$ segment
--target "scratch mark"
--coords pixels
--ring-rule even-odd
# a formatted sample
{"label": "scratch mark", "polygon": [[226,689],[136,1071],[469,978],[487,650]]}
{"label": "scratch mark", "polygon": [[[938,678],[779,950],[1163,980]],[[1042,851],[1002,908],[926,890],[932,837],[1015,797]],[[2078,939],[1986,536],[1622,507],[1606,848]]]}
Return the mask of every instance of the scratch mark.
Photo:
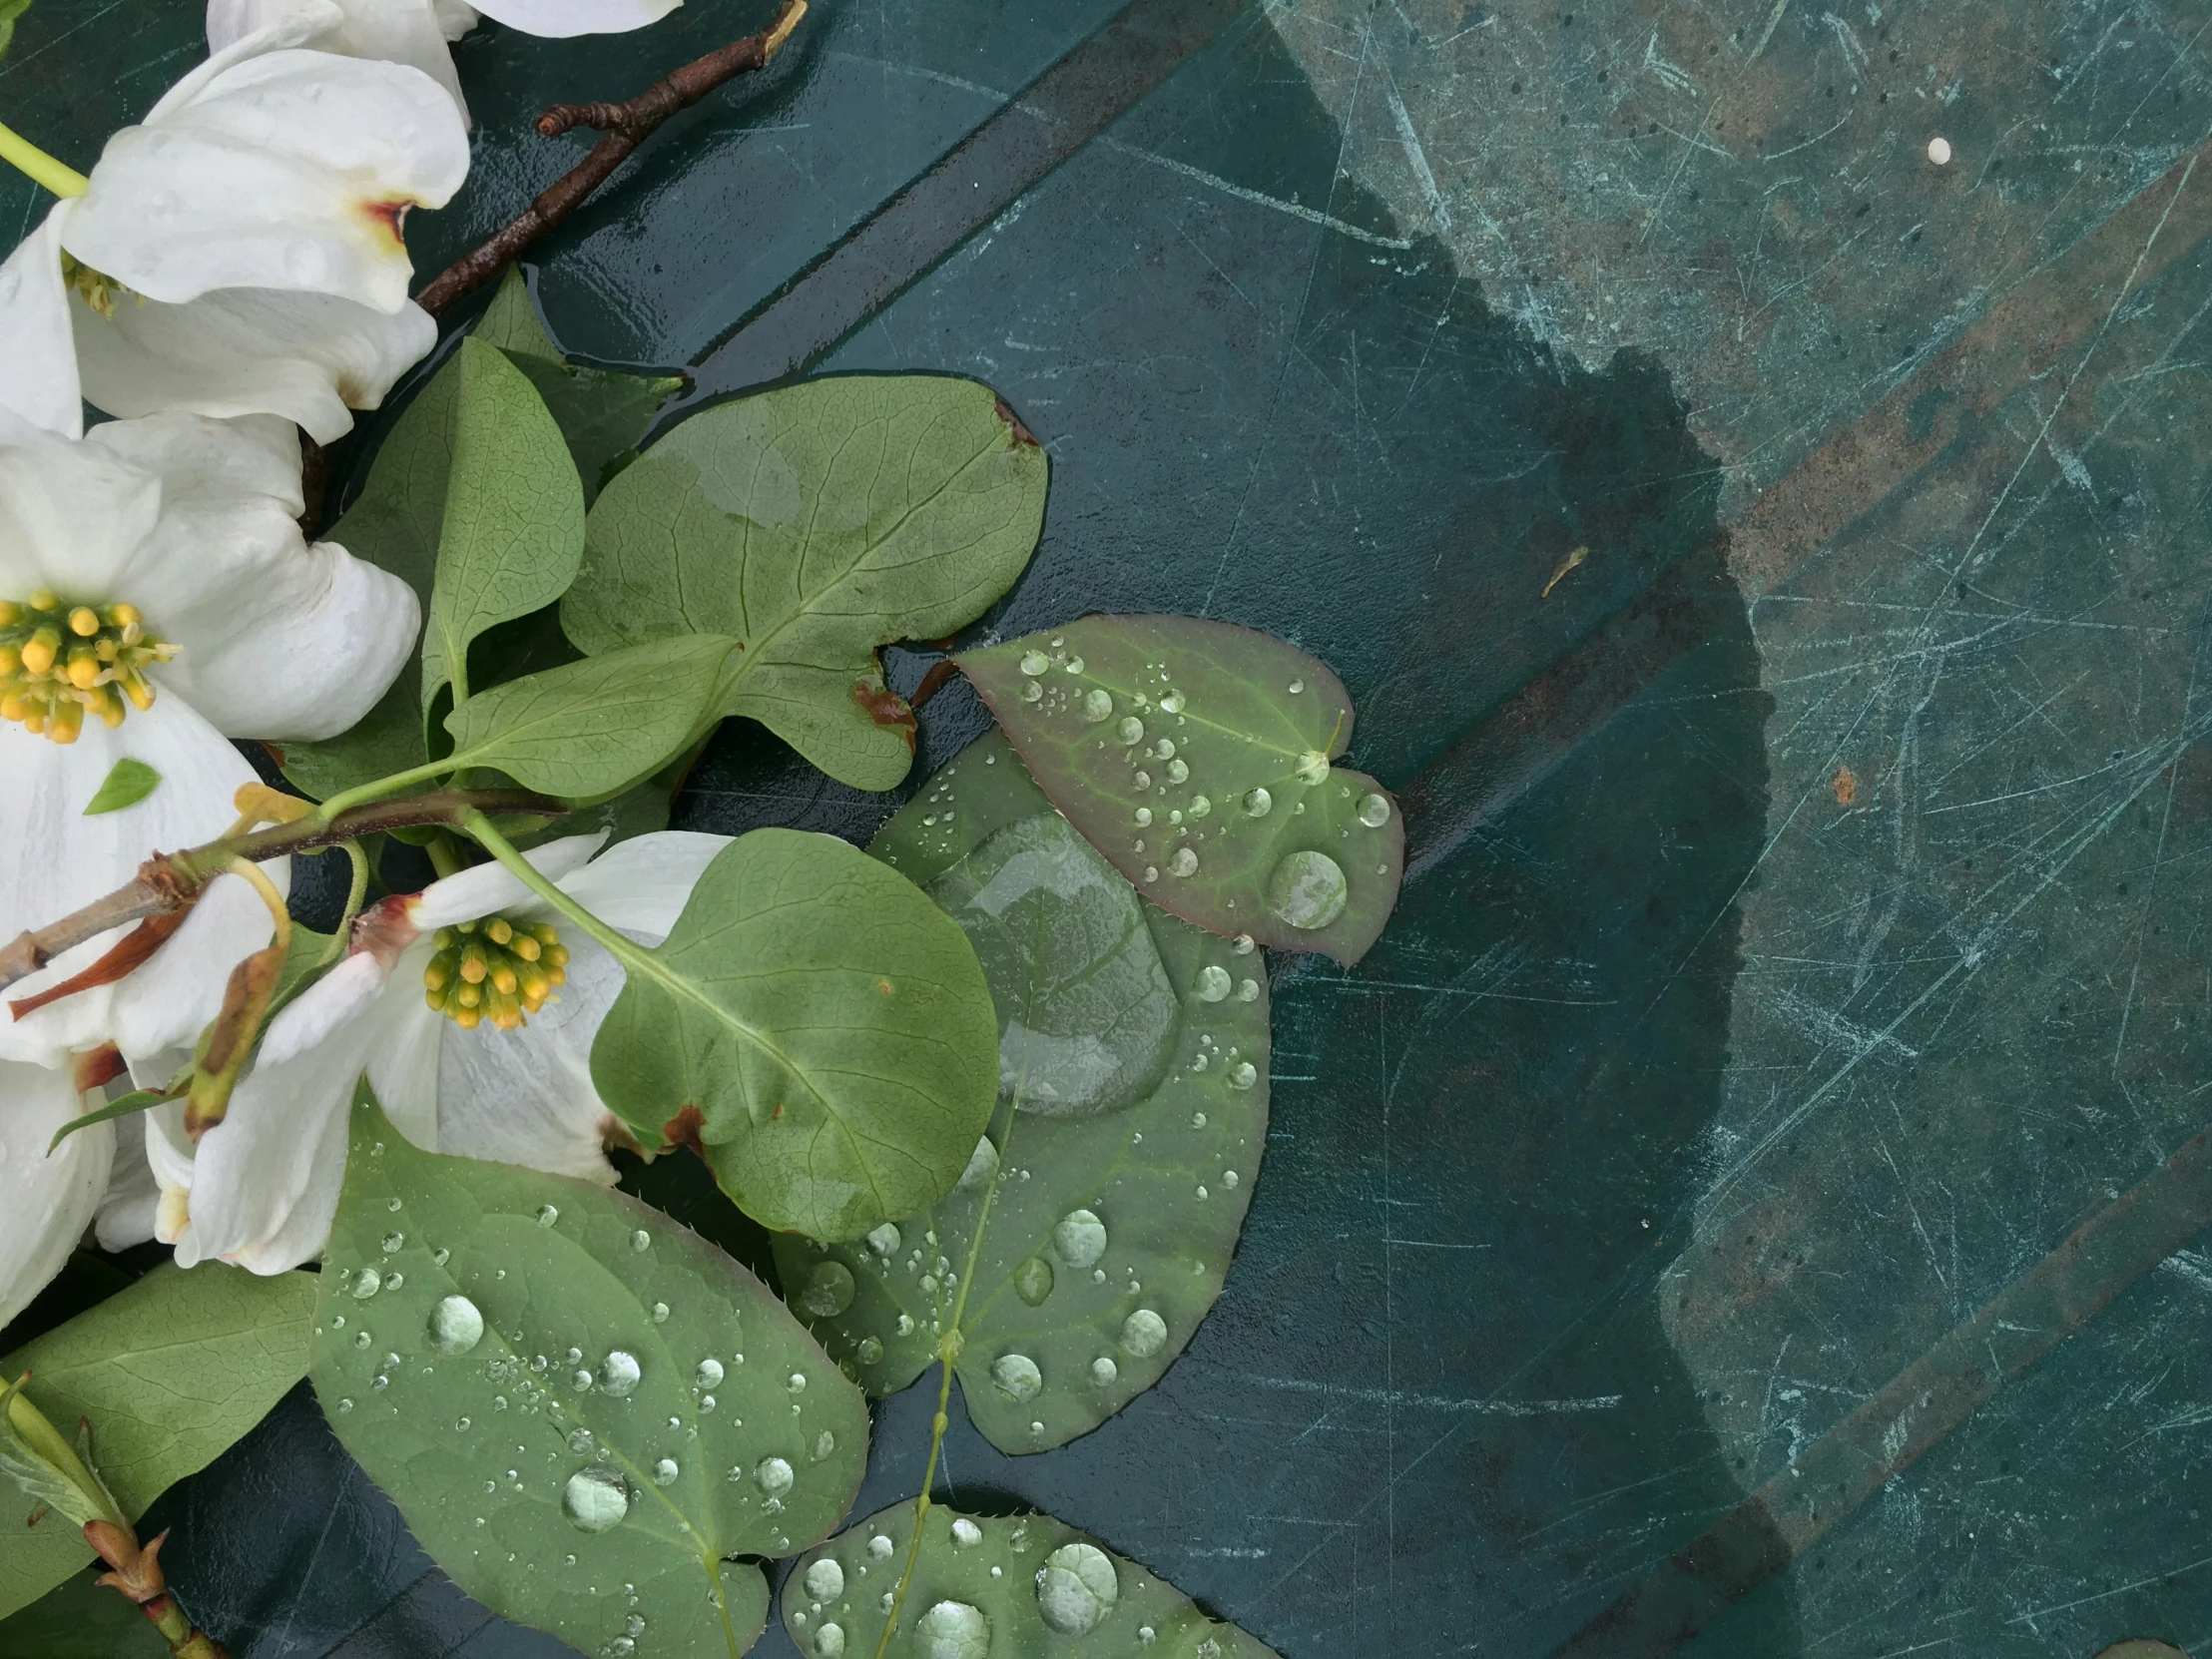
{"label": "scratch mark", "polygon": [[1407,252],[1413,247],[1410,240],[1380,235],[1293,201],[1274,197],[1247,188],[1193,166],[1111,138],[1098,140],[1101,147],[1170,171],[1220,193],[1244,201],[1364,243],[1396,252]]}
{"label": "scratch mark", "polygon": [[1440,232],[1449,233],[1452,222],[1409,115],[1391,76],[1385,70],[1383,84],[1384,95],[1402,147],[1430,212]]}
{"label": "scratch mark", "polygon": [[1753,50],[1748,61],[1755,61],[1762,54],[1772,38],[1789,5],[1790,0],[1777,0],[1768,21],[1767,26],[1758,43]]}
{"label": "scratch mark", "polygon": [[1323,1395],[1371,1404],[1521,1418],[1595,1412],[1620,1408],[1625,1397],[1618,1394],[1563,1398],[1507,1399],[1410,1393],[1391,1389],[1338,1385],[1309,1379],[1226,1373],[1238,1381],[1258,1388]]}

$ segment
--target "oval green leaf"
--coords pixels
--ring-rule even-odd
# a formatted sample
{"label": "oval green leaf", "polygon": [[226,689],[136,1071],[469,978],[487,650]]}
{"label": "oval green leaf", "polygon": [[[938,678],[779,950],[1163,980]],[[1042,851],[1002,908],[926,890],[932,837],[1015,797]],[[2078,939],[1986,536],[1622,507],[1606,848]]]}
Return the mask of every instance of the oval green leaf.
{"label": "oval green leaf", "polygon": [[314,1320],[312,1381],[338,1438],[398,1506],[414,1536],[463,1590],[505,1617],[551,1632],[589,1654],[628,1638],[643,1652],[740,1655],[764,1624],[769,1591],[759,1568],[732,1556],[785,1554],[827,1534],[850,1506],[864,1461],[868,1423],[862,1397],[750,1272],[669,1218],[616,1191],[505,1165],[420,1153],[367,1102],[353,1112],[352,1143]]}
{"label": "oval green leaf", "polygon": [[[889,1653],[961,1659],[1262,1659],[1275,1651],[1233,1624],[1213,1620],[1176,1588],[1049,1515],[983,1517],[932,1504],[922,1525],[920,1549],[897,1617],[907,1640],[890,1644]],[[782,1608],[786,1629],[803,1654],[862,1659],[876,1653],[888,1618],[882,1599],[898,1582],[914,1532],[914,1504],[906,1503],[879,1512],[804,1556],[784,1584]]]}
{"label": "oval green leaf", "polygon": [[116,763],[83,811],[83,816],[99,816],[125,809],[148,798],[162,783],[161,773],[143,761],[127,757]]}
{"label": "oval green leaf", "polygon": [[961,378],[917,375],[828,377],[719,405],[685,421],[609,482],[590,514],[584,568],[562,604],[562,621],[575,645],[592,655],[681,633],[721,633],[743,641],[725,712],[756,718],[838,781],[870,791],[893,788],[911,767],[912,714],[883,684],[876,650],[897,639],[943,637],[977,618],[1022,572],[1040,532],[1049,468],[1044,452],[987,387]]}
{"label": "oval green leaf", "polygon": [[[1048,1449],[1091,1430],[1156,1382],[1192,1337],[1220,1293],[1250,1199],[1266,1139],[1269,1044],[1267,980],[1260,959],[1146,904],[1143,911],[1182,1012],[1172,1063],[1155,1089],[1127,1110],[1079,1119],[1000,1110],[968,1176],[946,1201],[845,1246],[781,1236],[774,1245],[787,1296],[825,1345],[876,1396],[903,1389],[933,1362],[943,1330],[957,1321],[964,1343],[956,1365],[969,1416],[992,1443],[1013,1454]],[[997,841],[1009,825],[1061,823],[1000,734],[992,733],[959,756],[883,830],[872,850],[928,882]],[[1018,1009],[1050,992],[1050,981],[1007,971],[1012,957],[984,955],[1000,1005]]]}
{"label": "oval green leaf", "polygon": [[[189,1272],[167,1265],[0,1361],[0,1373],[11,1381],[29,1371],[28,1397],[66,1433],[82,1418],[91,1421],[93,1461],[126,1513],[135,1519],[168,1485],[204,1467],[255,1425],[305,1373],[315,1280],[304,1273],[264,1278],[222,1264],[205,1264]],[[0,1616],[35,1600],[94,1558],[81,1533],[50,1515],[37,1526],[26,1525],[33,1505],[0,1501]]]}
{"label": "oval green leaf", "polygon": [[1403,829],[1395,804],[1372,777],[1329,765],[1349,744],[1354,714],[1341,683],[1323,664],[1280,639],[1226,624],[1173,615],[1093,618],[957,658],[1053,803],[1120,871],[1161,907],[1213,931],[1356,962],[1378,938],[1396,899],[1403,861]]}
{"label": "oval green leaf", "polygon": [[846,843],[825,835],[764,829],[737,839],[711,863],[663,946],[626,956],[627,982],[595,1040],[591,1071],[600,1096],[653,1148],[678,1139],[697,1142],[727,1194],[763,1225],[841,1240],[939,1201],[953,1186],[990,1114],[996,1094],[997,1031],[989,989],[963,932],[910,881]]}

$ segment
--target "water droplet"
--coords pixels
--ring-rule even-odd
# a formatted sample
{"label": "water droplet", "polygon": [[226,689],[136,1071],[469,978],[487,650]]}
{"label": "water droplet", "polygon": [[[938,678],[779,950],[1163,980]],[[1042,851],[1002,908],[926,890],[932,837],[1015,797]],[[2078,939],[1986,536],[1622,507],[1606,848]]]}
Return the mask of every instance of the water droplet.
{"label": "water droplet", "polygon": [[1210,1196],[1209,1188],[1203,1184],[1199,1184],[1195,1190],[1195,1197],[1201,1201],[1207,1200]]}
{"label": "water droplet", "polygon": [[1085,672],[1086,666],[1085,659],[1078,655],[1071,655],[1065,665],[1066,672],[1071,675],[1080,675]]}
{"label": "water droplet", "polygon": [[562,1507],[570,1522],[580,1530],[590,1533],[604,1532],[619,1524],[626,1515],[629,1504],[628,1489],[620,1476],[598,1467],[588,1467],[573,1474],[564,1485]]}
{"label": "water droplet", "polygon": [[883,1346],[877,1338],[870,1336],[862,1339],[856,1348],[855,1356],[861,1364],[871,1366],[881,1361],[883,1354]]}
{"label": "water droplet", "polygon": [[[881,1611],[888,1613],[893,1609],[896,1601],[895,1592],[887,1590],[878,1598],[878,1605]],[[985,760],[988,764],[988,756]]]}
{"label": "water droplet", "polygon": [[450,1259],[450,1251],[442,1247],[433,1252],[432,1259],[433,1265],[439,1268],[445,1267]]}
{"label": "water droplet", "polygon": [[1187,781],[1190,775],[1188,765],[1179,758],[1170,762],[1166,770],[1166,776],[1169,783],[1179,785]]}
{"label": "water droplet", "polygon": [[381,1247],[384,1253],[388,1255],[398,1252],[404,1245],[404,1234],[396,1231],[384,1236],[381,1242]]}
{"label": "water droplet", "polygon": [[639,1361],[627,1351],[615,1350],[609,1353],[599,1368],[599,1383],[607,1393],[619,1397],[628,1395],[637,1385],[642,1375]]}
{"label": "water droplet", "polygon": [[1200,1111],[1193,1114],[1191,1121],[1193,1128],[1203,1129],[1207,1126],[1208,1118],[1206,1113]]}
{"label": "water droplet", "polygon": [[955,1548],[967,1548],[978,1544],[982,1538],[981,1528],[971,1519],[963,1516],[954,1519],[951,1525],[951,1537]]}
{"label": "water droplet", "polygon": [[982,1188],[996,1175],[999,1165],[999,1154],[994,1144],[986,1136],[979,1139],[972,1155],[956,1186],[956,1190],[973,1191]]}
{"label": "water droplet", "polygon": [[853,1275],[841,1262],[827,1260],[815,1265],[801,1297],[802,1307],[812,1315],[825,1318],[840,1315],[848,1309],[854,1299],[856,1287]]}
{"label": "water droplet", "polygon": [[1212,803],[1208,797],[1202,794],[1192,798],[1187,810],[1187,816],[1193,820],[1199,820],[1209,816],[1212,810]]}
{"label": "water droplet", "polygon": [[754,1471],[754,1479],[764,1493],[773,1498],[780,1497],[792,1488],[795,1478],[791,1464],[781,1457],[771,1456],[760,1460]]}
{"label": "water droplet", "polygon": [[1196,852],[1187,846],[1177,848],[1169,860],[1169,867],[1172,873],[1179,877],[1188,877],[1196,873],[1199,861]]}
{"label": "water droplet", "polygon": [[715,1411],[718,1402],[716,1396],[711,1393],[705,1393],[700,1396],[699,1403],[699,1409],[704,1413]]}
{"label": "water droplet", "polygon": [[492,1402],[495,1411],[503,1411],[509,1408],[509,1401],[505,1395],[494,1395]]}
{"label": "water droplet", "polygon": [[789,1391],[796,1394],[804,1391],[808,1385],[808,1380],[805,1374],[795,1372],[788,1377],[786,1385]]}
{"label": "water droplet", "polygon": [[[1135,825],[1139,828],[1147,828],[1153,823],[1153,815],[1150,809],[1146,807],[1138,807],[1133,816]],[[1138,847],[1141,851],[1141,841]]]}
{"label": "water droplet", "polygon": [[654,1464],[653,1477],[656,1484],[663,1487],[673,1484],[679,1476],[680,1471],[678,1463],[672,1458],[663,1457]]}
{"label": "water droplet", "polygon": [[1034,704],[1042,700],[1043,688],[1038,681],[1032,679],[1024,682],[1021,693],[1022,700],[1026,703]]}
{"label": "water droplet", "polygon": [[1087,1209],[1076,1209],[1065,1214],[1054,1226],[1052,1236],[1053,1248],[1063,1262],[1075,1269],[1091,1269],[1102,1257],[1108,1245],[1108,1232],[1099,1216]]}
{"label": "water droplet", "polygon": [[1256,979],[1248,977],[1239,982],[1237,993],[1240,1001],[1249,1003],[1257,1000],[1261,988]]}
{"label": "water droplet", "polygon": [[1051,1266],[1040,1258],[1032,1256],[1024,1260],[1013,1273],[1013,1284],[1017,1294],[1026,1305],[1033,1307],[1041,1305],[1052,1293],[1054,1280]]}
{"label": "water droplet", "polygon": [[1037,1396],[1042,1386],[1041,1373],[1033,1360],[1019,1353],[1009,1353],[995,1360],[989,1368],[993,1382],[1003,1392],[1017,1401],[1027,1401]]}
{"label": "water droplet", "polygon": [[1157,866],[1147,865],[1143,871],[1143,880],[1148,883],[1156,882],[1159,875]]}
{"label": "water droplet", "polygon": [[1064,1635],[1081,1636],[1093,1631],[1119,1598],[1118,1578],[1110,1557],[1089,1543],[1073,1542],[1052,1551],[1038,1575],[1036,1592],[1040,1615],[1048,1626]]}
{"label": "water droplet", "polygon": [[709,1358],[700,1362],[695,1374],[694,1389],[705,1389],[719,1385],[725,1378],[725,1368],[716,1360]]}
{"label": "water droplet", "polygon": [[1258,1074],[1255,1066],[1250,1062],[1238,1062],[1228,1071],[1228,1080],[1232,1087],[1239,1089],[1249,1089],[1255,1086]]}
{"label": "water droplet", "polygon": [[383,1288],[383,1278],[373,1269],[363,1268],[353,1278],[349,1287],[352,1296],[358,1300],[365,1300],[374,1296]]}
{"label": "water droplet", "polygon": [[630,1246],[634,1252],[643,1253],[650,1249],[653,1241],[651,1235],[643,1230],[637,1230],[632,1233],[630,1240]]}
{"label": "water droplet", "polygon": [[928,1608],[915,1623],[918,1659],[986,1659],[990,1648],[990,1627],[984,1615],[971,1604],[945,1599]]}
{"label": "water droplet", "polygon": [[341,1414],[350,1411],[354,1408],[354,1403],[350,1397],[339,1399],[337,1407]]}
{"label": "water droplet", "polygon": [[886,1534],[878,1533],[869,1538],[866,1547],[868,1555],[875,1560],[883,1560],[890,1556],[895,1546]]}
{"label": "water droplet", "polygon": [[388,1201],[386,1208],[388,1212],[397,1213],[402,1209],[402,1202],[399,1198],[395,1197]]}
{"label": "water droplet", "polygon": [[1172,740],[1162,737],[1153,747],[1152,752],[1155,758],[1164,761],[1174,759],[1178,748]]}
{"label": "water droplet", "polygon": [[657,1302],[652,1306],[651,1313],[654,1323],[659,1324],[665,1324],[670,1316],[670,1310],[667,1304],[661,1302]]}
{"label": "water droplet", "polygon": [[1158,1313],[1147,1308],[1139,1308],[1130,1314],[1124,1322],[1120,1338],[1120,1346],[1134,1357],[1144,1359],[1154,1357],[1163,1350],[1168,1336],[1166,1324]]}
{"label": "water droplet", "polygon": [[1226,1190],[1233,1190],[1239,1185],[1240,1177],[1234,1169],[1223,1171],[1221,1179],[1222,1184]]}
{"label": "water droplet", "polygon": [[1270,906],[1284,921],[1303,930],[1324,927],[1337,918],[1345,908],[1349,890],[1344,872],[1334,859],[1319,851],[1301,850],[1280,860],[1269,877],[1268,896]]}
{"label": "water droplet", "polygon": [[843,1594],[845,1582],[844,1572],[840,1564],[832,1557],[825,1556],[812,1564],[805,1573],[804,1582],[808,1594],[816,1600],[824,1602],[832,1602]]}
{"label": "water droplet", "polygon": [[1172,690],[1159,700],[1159,707],[1165,714],[1174,715],[1180,714],[1186,705],[1185,696],[1178,690]]}
{"label": "water droplet", "polygon": [[825,1460],[830,1456],[836,1449],[835,1435],[830,1431],[826,1429],[818,1434],[813,1449],[813,1459],[818,1462]]}
{"label": "water droplet", "polygon": [[588,1428],[579,1427],[571,1432],[568,1438],[568,1444],[572,1452],[582,1455],[590,1453],[594,1444],[594,1436]]}
{"label": "water droplet", "polygon": [[571,1374],[571,1382],[573,1389],[579,1392],[588,1391],[592,1385],[592,1374],[588,1371],[580,1369]]}
{"label": "water droplet", "polygon": [[354,1339],[354,1346],[358,1349],[364,1349],[370,1346],[372,1339],[370,1332],[362,1331],[357,1334]]}
{"label": "water droplet", "polygon": [[429,1322],[428,1333],[431,1345],[443,1354],[465,1354],[478,1345],[484,1330],[483,1317],[477,1307],[466,1297],[455,1295],[440,1300],[433,1309]]}
{"label": "water droplet", "polygon": [[1019,670],[1024,676],[1034,677],[1044,675],[1051,667],[1049,659],[1042,653],[1032,650],[1024,654],[1019,660]]}
{"label": "water droplet", "polygon": [[1140,794],[1149,790],[1153,784],[1148,772],[1138,770],[1131,779],[1133,789]]}
{"label": "water droplet", "polygon": [[871,1230],[865,1237],[865,1242],[872,1251],[879,1256],[887,1258],[897,1252],[902,1242],[899,1230],[894,1224],[886,1222]]}
{"label": "water droplet", "polygon": [[901,1313],[896,1323],[896,1332],[900,1337],[910,1336],[915,1329],[915,1325],[910,1315]]}
{"label": "water droplet", "polygon": [[[1320,785],[1328,778],[1330,770],[1329,756],[1319,751],[1309,751],[1304,753],[1296,764],[1295,770],[1302,781],[1310,785]],[[1303,802],[1297,811],[1304,812]]]}
{"label": "water droplet", "polygon": [[1200,999],[1209,1003],[1223,1001],[1229,994],[1232,987],[1232,978],[1225,969],[1217,965],[1210,964],[1201,969],[1195,983],[1195,992]]}
{"label": "water droplet", "polygon": [[555,1225],[559,1216],[558,1208],[551,1204],[545,1204],[538,1208],[535,1218],[539,1226],[549,1228]]}
{"label": "water droplet", "polygon": [[[645,1632],[648,1623],[643,1616],[633,1612],[625,1617],[625,1629],[627,1634],[633,1637],[641,1637]],[[626,1584],[624,1588],[626,1594],[635,1596],[634,1586]]]}
{"label": "water droplet", "polygon": [[1303,693],[1306,685],[1302,679],[1293,679],[1289,685],[1289,692],[1294,695]]}
{"label": "water droplet", "polygon": [[1379,828],[1386,823],[1390,817],[1391,807],[1388,799],[1379,793],[1370,793],[1363,796],[1358,806],[1358,816],[1361,823],[1370,828]]}
{"label": "water droplet", "polygon": [[1086,721],[1094,724],[1108,719],[1113,713],[1113,699],[1104,689],[1094,688],[1084,694],[1080,705],[1081,713]]}
{"label": "water droplet", "polygon": [[1247,793],[1243,799],[1243,809],[1248,816],[1256,819],[1266,817],[1273,808],[1272,794],[1265,787],[1257,787]]}
{"label": "water droplet", "polygon": [[403,1275],[397,1272],[393,1272],[386,1275],[384,1279],[384,1288],[388,1290],[399,1290],[404,1283]]}
{"label": "water droplet", "polygon": [[1133,716],[1126,716],[1117,724],[1116,735],[1124,745],[1133,746],[1142,742],[1145,732],[1142,722]]}
{"label": "water droplet", "polygon": [[1105,1386],[1113,1384],[1118,1379],[1118,1365],[1111,1357],[1101,1356],[1093,1360],[1090,1370],[1092,1379],[1096,1385]]}

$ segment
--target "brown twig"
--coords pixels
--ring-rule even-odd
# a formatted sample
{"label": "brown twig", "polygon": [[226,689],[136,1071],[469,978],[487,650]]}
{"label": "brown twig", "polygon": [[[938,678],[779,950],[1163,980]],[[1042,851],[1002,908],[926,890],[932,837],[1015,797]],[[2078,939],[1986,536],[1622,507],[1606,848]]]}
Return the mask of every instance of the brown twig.
{"label": "brown twig", "polygon": [[446,269],[414,297],[433,316],[493,277],[526,247],[561,224],[663,123],[739,74],[765,69],[807,11],[807,0],[785,0],[774,24],[760,34],[743,38],[678,69],[638,97],[621,104],[556,105],[546,110],[534,124],[541,135],[551,139],[580,126],[592,128],[605,134],[583,160],[533,201],[529,208],[469,254]]}
{"label": "brown twig", "polygon": [[135,1604],[168,1643],[174,1659],[229,1659],[228,1650],[192,1623],[169,1592],[158,1554],[168,1535],[166,1531],[141,1547],[133,1530],[98,1518],[84,1525],[85,1537],[109,1569],[96,1582],[114,1588]]}
{"label": "brown twig", "polygon": [[429,825],[458,825],[470,812],[555,818],[569,810],[559,802],[530,792],[443,790],[355,807],[319,823],[313,816],[169,854],[154,853],[131,882],[46,927],[23,933],[0,951],[0,990],[42,967],[59,954],[118,926],[190,907],[208,881],[241,856],[251,861],[337,844],[375,831]]}

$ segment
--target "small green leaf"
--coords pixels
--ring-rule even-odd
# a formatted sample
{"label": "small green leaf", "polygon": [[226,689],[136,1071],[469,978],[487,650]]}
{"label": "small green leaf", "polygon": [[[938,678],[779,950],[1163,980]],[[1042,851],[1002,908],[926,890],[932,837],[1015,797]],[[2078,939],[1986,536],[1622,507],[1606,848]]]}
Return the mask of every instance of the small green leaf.
{"label": "small green leaf", "polygon": [[471,337],[439,377],[456,380],[450,431],[451,453],[439,529],[437,561],[423,639],[421,697],[425,709],[466,658],[467,644],[486,629],[555,603],[574,580],[583,551],[583,505],[580,484],[559,428],[527,376],[495,348]]}
{"label": "small green leaf", "polygon": [[509,265],[491,301],[471,332],[471,337],[509,352],[557,362],[562,360],[561,354],[540,320],[522,268]]}
{"label": "small green leaf", "polygon": [[29,7],[32,0],[0,0],[0,57],[4,57],[12,44],[12,38],[16,22]]}
{"label": "small green leaf", "polygon": [[610,482],[591,514],[585,567],[561,607],[564,628],[591,655],[673,634],[717,631],[744,642],[725,710],[760,720],[833,778],[860,789],[890,789],[911,769],[912,715],[884,688],[876,650],[895,639],[940,637],[974,620],[1011,585],[1027,562],[1041,526],[1048,469],[1044,453],[984,385],[937,375],[823,378],[720,405],[683,422]]}
{"label": "small green leaf", "polygon": [[788,1554],[827,1534],[850,1506],[864,1464],[868,1428],[864,1401],[754,1276],[697,1236],[623,1193],[518,1167],[419,1153],[366,1101],[354,1110],[351,1147],[316,1312],[311,1378],[337,1437],[398,1506],[412,1533],[460,1588],[499,1614],[559,1636],[587,1654],[650,1630],[649,1652],[740,1655],[765,1622],[769,1590],[759,1568],[731,1556]]}
{"label": "small green leaf", "polygon": [[[1275,1652],[1234,1624],[1212,1620],[1182,1592],[1049,1515],[983,1516],[931,1505],[899,1617],[908,1641],[891,1644],[891,1653],[961,1659],[1003,1655],[1097,1659],[1260,1659]],[[888,1616],[882,1600],[902,1569],[915,1524],[911,1502],[883,1509],[804,1556],[786,1582],[781,1604],[787,1631],[803,1653],[876,1654]],[[832,1623],[840,1636],[825,1639]]]}
{"label": "small green leaf", "polygon": [[157,789],[162,781],[161,774],[145,762],[132,758],[124,758],[116,763],[83,811],[83,816],[98,816],[122,810],[143,801]]}
{"label": "small green leaf", "polygon": [[664,945],[634,964],[594,1043],[591,1073],[601,1097],[653,1148],[675,1138],[697,1140],[726,1193],[765,1226],[844,1239],[937,1202],[953,1187],[989,1117],[996,1092],[997,1033],[988,988],[962,931],[903,876],[832,836],[763,829],[737,839],[710,864]]}
{"label": "small green leaf", "polygon": [[1146,897],[1203,928],[1284,948],[1324,952],[1350,965],[1375,942],[1394,905],[1402,869],[1403,826],[1395,804],[1374,779],[1330,764],[1348,745],[1354,716],[1343,686],[1323,664],[1280,639],[1226,624],[1178,616],[1098,617],[960,656],[958,660],[1055,806]]}
{"label": "small green leaf", "polygon": [[136,1115],[164,1102],[176,1098],[176,1094],[161,1090],[137,1090],[128,1093],[99,1108],[84,1113],[61,1126],[51,1137],[48,1150],[50,1154],[72,1135],[79,1131],[96,1124]]}
{"label": "small green leaf", "polygon": [[[264,1278],[219,1263],[184,1272],[166,1264],[115,1296],[0,1361],[0,1373],[10,1380],[31,1372],[27,1394],[51,1420],[72,1434],[80,1416],[93,1423],[93,1460],[126,1513],[135,1519],[167,1486],[203,1467],[247,1432],[305,1372],[314,1281],[302,1273]],[[28,1526],[29,1503],[0,1502],[0,1615],[33,1602],[93,1558],[80,1533],[50,1517]]]}
{"label": "small green leaf", "polygon": [[528,789],[578,803],[606,799],[651,775],[697,740],[716,718],[732,641],[715,635],[672,639],[589,659],[502,684],[478,695],[447,716],[455,765],[498,769]]}
{"label": "small green leaf", "polygon": [[[1051,1117],[1000,1108],[969,1175],[946,1201],[853,1244],[826,1247],[787,1234],[775,1241],[780,1276],[797,1311],[873,1395],[897,1392],[933,1363],[941,1332],[956,1320],[965,1342],[956,1365],[969,1417],[996,1446],[1013,1453],[1050,1449],[1094,1428],[1156,1382],[1195,1333],[1223,1287],[1266,1145],[1270,1021],[1261,959],[1144,904],[1142,913],[1182,1010],[1169,1069],[1141,1102],[1104,1116]],[[884,830],[871,850],[930,886],[1007,846],[1014,830],[1072,835],[997,732],[957,756]],[[1054,953],[981,952],[1003,1019],[1018,1025],[1027,1010],[1056,1004],[1062,983],[1082,980],[1082,963],[1066,945]],[[988,905],[956,908],[963,926],[986,931]],[[1093,947],[1107,964],[1121,947],[1112,933],[1092,931]],[[1014,1070],[1019,1044],[1008,1044],[1001,1068]]]}

